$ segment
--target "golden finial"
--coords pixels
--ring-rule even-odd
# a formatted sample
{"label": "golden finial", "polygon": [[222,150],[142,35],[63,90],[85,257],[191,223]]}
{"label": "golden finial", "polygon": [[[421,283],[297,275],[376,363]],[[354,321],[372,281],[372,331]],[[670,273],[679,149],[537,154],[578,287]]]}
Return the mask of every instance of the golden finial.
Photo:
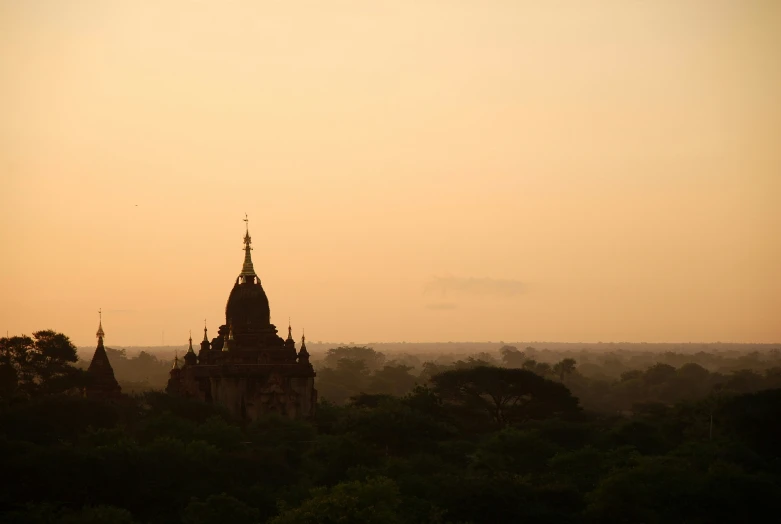
{"label": "golden finial", "polygon": [[245,212],[245,219],[246,231],[244,239],[245,248],[245,257],[244,262],[240,276],[242,277],[246,277],[250,276],[255,277],[256,275],[254,269],[251,257],[251,237],[248,231],[248,218]]}
{"label": "golden finial", "polygon": [[96,335],[99,339],[104,338],[105,334],[102,327],[102,308],[100,308],[98,312],[99,312],[99,327],[97,333],[96,331]]}

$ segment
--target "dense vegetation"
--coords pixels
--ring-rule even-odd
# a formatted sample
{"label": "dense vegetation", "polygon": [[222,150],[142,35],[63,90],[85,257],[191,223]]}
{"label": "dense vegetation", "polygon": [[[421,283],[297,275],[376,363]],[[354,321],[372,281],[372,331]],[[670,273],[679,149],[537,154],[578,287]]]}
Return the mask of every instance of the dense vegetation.
{"label": "dense vegetation", "polygon": [[270,417],[245,425],[217,407],[152,391],[115,402],[92,401],[76,394],[81,374],[70,370],[76,352],[66,337],[44,331],[30,339],[0,339],[0,464],[7,484],[0,492],[0,521],[7,523],[323,523],[670,522],[710,523],[768,520],[781,493],[781,463],[777,443],[781,430],[781,388],[778,353],[733,356],[699,355],[694,363],[673,355],[657,355],[659,361],[634,370],[625,368],[627,356],[612,371],[610,354],[594,374],[573,354],[550,360],[538,350],[503,347],[498,353],[415,364],[402,356],[392,361],[369,347],[332,348],[319,363],[317,386],[322,397],[313,423]]}

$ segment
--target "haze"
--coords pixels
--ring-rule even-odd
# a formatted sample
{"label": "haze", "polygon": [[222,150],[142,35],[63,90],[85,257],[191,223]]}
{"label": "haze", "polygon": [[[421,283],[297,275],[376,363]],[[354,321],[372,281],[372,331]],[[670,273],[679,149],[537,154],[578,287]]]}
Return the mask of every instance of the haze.
{"label": "haze", "polygon": [[198,340],[206,317],[212,337],[224,319],[225,302],[243,261],[244,212],[249,214],[254,263],[271,302],[272,320],[283,331],[289,318],[313,340],[348,341],[548,340],[567,341],[715,341],[778,342],[781,338],[781,96],[781,3],[773,1],[547,2],[497,1],[295,2],[213,1],[20,1],[0,0],[0,233],[2,237],[0,327],[14,335],[49,328],[66,333],[76,344],[92,345],[100,306],[109,344],[150,345],[185,342],[190,328]]}

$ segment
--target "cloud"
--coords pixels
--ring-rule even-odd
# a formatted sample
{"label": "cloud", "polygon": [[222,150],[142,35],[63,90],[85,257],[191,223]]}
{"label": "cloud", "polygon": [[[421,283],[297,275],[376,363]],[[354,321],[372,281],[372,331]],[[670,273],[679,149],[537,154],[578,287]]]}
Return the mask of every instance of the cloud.
{"label": "cloud", "polygon": [[435,303],[427,304],[425,307],[430,310],[452,310],[458,308],[457,304],[453,303],[443,302],[441,303]]}
{"label": "cloud", "polygon": [[511,279],[497,279],[485,277],[449,277],[434,277],[427,282],[424,287],[424,293],[438,293],[443,296],[451,294],[458,294],[476,296],[512,297],[522,294],[526,291],[526,287],[522,282]]}

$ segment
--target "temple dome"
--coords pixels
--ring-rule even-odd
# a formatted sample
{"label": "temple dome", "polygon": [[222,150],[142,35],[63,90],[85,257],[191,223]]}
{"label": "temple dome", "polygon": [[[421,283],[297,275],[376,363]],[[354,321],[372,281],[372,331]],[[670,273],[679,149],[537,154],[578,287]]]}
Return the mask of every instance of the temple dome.
{"label": "temple dome", "polygon": [[262,330],[270,326],[270,308],[268,299],[264,290],[258,279],[238,279],[228,298],[226,309],[226,325],[230,326],[235,333],[241,333]]}

